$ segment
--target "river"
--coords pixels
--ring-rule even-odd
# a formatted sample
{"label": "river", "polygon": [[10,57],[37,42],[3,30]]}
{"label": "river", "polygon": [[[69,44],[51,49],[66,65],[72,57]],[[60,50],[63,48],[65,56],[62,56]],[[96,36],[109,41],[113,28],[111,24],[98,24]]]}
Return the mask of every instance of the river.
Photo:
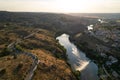
{"label": "river", "polygon": [[63,35],[57,37],[56,39],[58,39],[60,44],[64,46],[66,48],[68,57],[68,61],[71,66],[73,70],[77,70],[81,71],[81,75],[79,76],[81,76],[81,80],[98,80],[98,75],[97,77],[98,69],[97,65],[88,58],[86,57],[85,53],[84,53],[79,49],[72,43],[71,43],[69,39],[69,35],[65,34],[61,34]]}

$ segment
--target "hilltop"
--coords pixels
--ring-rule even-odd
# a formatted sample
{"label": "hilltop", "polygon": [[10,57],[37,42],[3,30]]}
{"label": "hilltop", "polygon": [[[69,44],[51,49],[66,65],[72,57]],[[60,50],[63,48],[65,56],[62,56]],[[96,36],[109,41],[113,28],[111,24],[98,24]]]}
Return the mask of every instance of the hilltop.
{"label": "hilltop", "polygon": [[[32,70],[31,66],[33,66],[37,64],[33,64],[38,57],[39,62],[35,71],[33,75],[33,80],[38,80],[42,79],[46,80],[55,79],[59,80],[64,79],[68,80],[72,79],[76,80],[76,79],[72,71],[71,70],[70,65],[69,67],[66,61],[67,59],[65,50],[58,42],[55,38],[55,33],[44,29],[27,27],[19,26],[16,24],[10,24],[0,29],[0,41],[1,39],[0,48],[1,48],[0,53],[0,79],[3,80],[8,79],[6,80],[11,80],[15,79],[16,80],[20,80],[24,79],[28,76],[28,77],[33,74],[28,75],[30,71]],[[15,43],[14,47],[7,48],[8,45],[16,41],[20,41],[17,43]],[[1,22],[1,25],[3,25],[6,23],[2,24]],[[36,59],[34,56],[34,55],[37,57]]]}

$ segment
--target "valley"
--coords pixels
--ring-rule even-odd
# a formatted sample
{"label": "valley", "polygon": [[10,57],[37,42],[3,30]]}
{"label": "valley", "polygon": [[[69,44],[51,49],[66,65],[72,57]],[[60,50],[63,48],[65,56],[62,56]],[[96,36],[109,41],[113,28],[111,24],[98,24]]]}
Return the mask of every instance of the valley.
{"label": "valley", "polygon": [[[81,17],[77,15],[53,13],[41,13],[17,12],[11,12],[1,11],[0,14],[0,80],[6,80],[4,79],[11,80],[15,79],[18,80],[72,80],[87,80],[82,77],[82,71],[84,72],[87,68],[82,70],[77,69],[73,69],[73,67],[71,63],[72,62],[76,61],[76,59],[73,60],[69,62],[69,58],[73,56],[71,56],[67,55],[73,52],[68,53],[68,52],[67,48],[63,45],[58,42],[61,40],[56,40],[57,37],[65,33],[69,35],[67,39],[71,40],[63,43],[71,42],[69,43],[74,44],[80,53],[76,53],[77,58],[83,59],[78,56],[81,54],[81,50],[83,52],[82,54],[86,56],[89,63],[86,66],[91,64],[96,66],[95,73],[94,79],[97,80],[119,80],[120,70],[120,21],[119,23],[120,18],[119,17],[115,18],[110,18],[105,17],[106,15],[103,14],[100,16],[96,17],[85,16]],[[89,73],[89,74],[93,75],[93,70],[88,68]],[[106,14],[110,16],[113,16],[110,14]],[[31,79],[30,77],[26,78],[27,76],[31,76]],[[104,15],[104,17],[100,17]],[[75,63],[77,64],[79,61]]]}

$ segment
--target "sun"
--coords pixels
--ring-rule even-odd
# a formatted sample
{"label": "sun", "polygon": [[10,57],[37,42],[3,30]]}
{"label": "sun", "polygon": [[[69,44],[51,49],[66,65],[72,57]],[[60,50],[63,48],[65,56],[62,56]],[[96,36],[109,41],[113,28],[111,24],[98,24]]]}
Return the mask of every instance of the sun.
{"label": "sun", "polygon": [[56,0],[56,4],[57,2],[56,7],[60,9],[59,10],[63,11],[64,12],[85,12],[88,11],[86,12],[90,11],[91,7],[92,8],[94,4],[95,3],[91,2],[95,0]]}

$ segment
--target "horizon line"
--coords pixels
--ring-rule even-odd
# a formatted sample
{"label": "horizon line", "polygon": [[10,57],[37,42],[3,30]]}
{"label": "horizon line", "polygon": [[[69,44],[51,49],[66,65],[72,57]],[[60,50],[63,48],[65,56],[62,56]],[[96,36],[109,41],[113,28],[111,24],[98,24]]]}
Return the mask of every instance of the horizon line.
{"label": "horizon line", "polygon": [[96,13],[101,14],[106,14],[115,13],[119,14],[120,12],[53,12],[41,11],[14,11],[4,10],[0,10],[0,12],[14,12],[18,13],[16,12],[25,13],[50,13],[63,14],[91,14],[95,13],[98,14]]}

